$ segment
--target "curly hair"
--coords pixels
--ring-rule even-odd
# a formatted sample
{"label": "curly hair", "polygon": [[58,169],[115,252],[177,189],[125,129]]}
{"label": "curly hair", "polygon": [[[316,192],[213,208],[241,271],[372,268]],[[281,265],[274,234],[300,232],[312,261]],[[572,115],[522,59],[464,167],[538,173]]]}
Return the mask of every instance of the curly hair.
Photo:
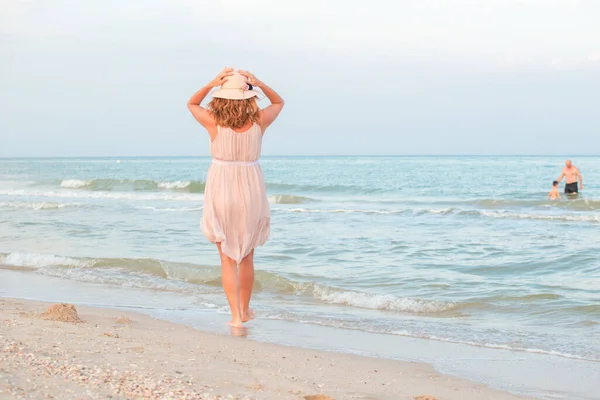
{"label": "curly hair", "polygon": [[255,97],[241,100],[235,100],[219,98],[213,98],[208,105],[208,109],[219,126],[235,129],[243,127],[249,120],[255,123],[260,123],[261,115],[261,110],[258,105]]}

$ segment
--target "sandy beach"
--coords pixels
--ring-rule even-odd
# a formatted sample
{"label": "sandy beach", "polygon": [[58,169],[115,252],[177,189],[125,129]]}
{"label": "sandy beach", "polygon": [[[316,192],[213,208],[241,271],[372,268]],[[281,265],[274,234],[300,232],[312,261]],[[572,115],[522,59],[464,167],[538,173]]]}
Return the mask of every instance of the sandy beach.
{"label": "sandy beach", "polygon": [[247,339],[203,332],[143,315],[116,310],[78,306],[77,313],[82,322],[66,322],[44,319],[43,314],[51,304],[33,301],[2,299],[0,346],[2,350],[0,369],[0,398],[47,399],[145,398],[150,399],[417,399],[463,400],[525,399],[519,396],[499,392],[478,384],[440,374],[428,365],[308,350],[256,342]]}

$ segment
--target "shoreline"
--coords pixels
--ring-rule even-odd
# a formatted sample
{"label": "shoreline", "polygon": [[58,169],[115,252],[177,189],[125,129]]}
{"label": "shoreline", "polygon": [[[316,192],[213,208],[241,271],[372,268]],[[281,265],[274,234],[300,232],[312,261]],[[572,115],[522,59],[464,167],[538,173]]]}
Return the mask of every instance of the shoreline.
{"label": "shoreline", "polygon": [[[2,298],[0,302],[2,311],[2,348],[6,374],[1,376],[0,397],[10,393],[20,393],[27,398],[50,398],[67,393],[73,398],[95,390],[97,398],[108,395],[138,398],[205,398],[270,399],[299,399],[320,394],[336,399],[413,399],[419,396],[433,396],[443,400],[522,399],[528,398],[499,391],[480,384],[436,372],[432,366],[424,363],[398,361],[306,349],[261,342],[202,331],[135,312],[83,306],[76,307],[83,324],[43,320],[39,316],[51,303],[29,300]],[[44,373],[30,375],[31,368]]]}
{"label": "shoreline", "polygon": [[[486,386],[494,393],[507,393],[541,399],[589,400],[600,399],[600,388],[594,382],[600,381],[600,370],[597,362],[570,359],[544,354],[515,352],[507,349],[488,348],[428,339],[378,333],[270,318],[263,315],[264,307],[259,307],[257,319],[248,324],[248,342],[292,348],[302,351],[314,351],[335,354],[364,356],[385,361],[429,365],[442,376],[449,376],[464,381]],[[230,335],[227,325],[230,315],[215,308],[206,308],[202,302],[198,303],[192,296],[160,291],[77,281],[27,272],[11,270],[0,270],[0,298],[19,299],[14,301],[38,303],[70,303],[76,306],[113,313],[141,315],[208,335]]]}

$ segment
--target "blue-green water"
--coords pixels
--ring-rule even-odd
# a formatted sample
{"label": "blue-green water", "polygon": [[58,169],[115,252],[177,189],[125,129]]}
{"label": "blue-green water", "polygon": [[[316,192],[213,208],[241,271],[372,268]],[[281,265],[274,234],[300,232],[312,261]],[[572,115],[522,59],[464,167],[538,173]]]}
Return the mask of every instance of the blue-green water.
{"label": "blue-green water", "polygon": [[[596,361],[600,361],[600,164],[600,156],[573,159],[583,174],[585,187],[579,198],[552,202],[544,199],[554,179],[560,174],[564,157],[265,157],[261,162],[272,206],[272,232],[270,240],[256,252],[257,281],[254,305],[260,317],[398,335],[403,335]],[[222,313],[228,311],[219,283],[218,255],[214,246],[206,241],[199,228],[203,202],[203,184],[210,158],[128,158],[124,159],[36,159],[0,160],[0,263],[6,268],[20,267],[29,272],[102,285],[116,285],[187,296],[191,307]]]}

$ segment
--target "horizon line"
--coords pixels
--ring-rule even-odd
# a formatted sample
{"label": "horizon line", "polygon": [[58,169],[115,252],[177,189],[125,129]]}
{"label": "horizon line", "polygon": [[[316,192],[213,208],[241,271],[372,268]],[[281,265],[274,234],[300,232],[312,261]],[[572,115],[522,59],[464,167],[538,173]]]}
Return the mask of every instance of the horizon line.
{"label": "horizon line", "polygon": [[[382,157],[568,157],[598,157],[600,154],[577,154],[573,155],[559,154],[362,154],[327,154],[313,155],[307,154],[305,155],[265,155],[260,158],[290,157]],[[168,155],[164,156],[158,155],[147,155],[129,156],[125,155],[119,156],[103,156],[99,155],[97,156],[28,156],[0,157],[0,160],[33,159],[121,159],[144,158],[211,158],[211,155]]]}

